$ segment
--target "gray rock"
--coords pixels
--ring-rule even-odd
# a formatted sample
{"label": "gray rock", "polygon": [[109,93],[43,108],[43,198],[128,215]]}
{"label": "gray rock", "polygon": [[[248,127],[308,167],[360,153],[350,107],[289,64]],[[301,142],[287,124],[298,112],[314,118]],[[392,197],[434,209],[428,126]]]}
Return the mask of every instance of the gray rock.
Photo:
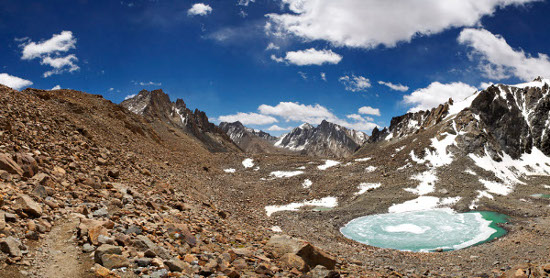
{"label": "gray rock", "polygon": [[121,255],[122,251],[120,247],[107,244],[103,244],[97,248],[94,255],[94,259],[96,263],[102,264],[102,256],[106,254],[114,254]]}
{"label": "gray rock", "polygon": [[95,249],[96,248],[88,243],[87,243],[82,246],[83,252],[88,253],[93,252]]}
{"label": "gray rock", "polygon": [[167,260],[171,259],[171,256],[169,252],[165,249],[159,246],[154,243],[147,237],[142,235],[138,235],[134,241],[133,244],[139,251],[145,251],[150,250],[163,259]]}
{"label": "gray rock", "polygon": [[21,244],[18,240],[10,236],[4,239],[0,240],[0,250],[3,252],[8,254],[13,257],[21,257],[22,253],[19,247]]}
{"label": "gray rock", "polygon": [[129,266],[129,262],[127,258],[126,257],[122,255],[112,254],[103,254],[101,257],[102,264],[105,268],[110,269],[120,268],[123,267],[127,267]]}
{"label": "gray rock", "polygon": [[15,210],[19,210],[32,217],[40,217],[42,214],[42,209],[39,204],[38,204],[32,200],[32,198],[27,195],[21,195],[16,199],[14,207]]}
{"label": "gray rock", "polygon": [[164,264],[168,267],[170,271],[175,272],[189,272],[190,270],[191,269],[189,264],[185,262],[178,259],[172,259],[164,262]]}

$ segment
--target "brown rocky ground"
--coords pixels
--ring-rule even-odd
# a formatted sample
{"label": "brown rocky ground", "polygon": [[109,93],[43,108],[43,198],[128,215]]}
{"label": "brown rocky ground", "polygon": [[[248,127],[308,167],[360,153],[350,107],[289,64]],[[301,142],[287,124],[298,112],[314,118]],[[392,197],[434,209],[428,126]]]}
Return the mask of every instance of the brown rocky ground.
{"label": "brown rocky ground", "polygon": [[[409,179],[411,174],[425,170],[421,164],[397,171],[412,148],[420,150],[430,137],[429,132],[415,142],[404,140],[394,144],[383,143],[359,155],[373,157],[372,161],[345,163],[322,172],[316,168],[323,160],[300,156],[278,155],[253,155],[254,163],[261,169],[243,168],[241,161],[251,156],[240,153],[211,153],[190,136],[162,122],[148,123],[142,118],[100,97],[69,90],[48,91],[30,90],[19,92],[0,86],[0,215],[0,277],[202,277],[385,277],[423,276],[444,277],[476,276],[491,277],[508,274],[541,277],[548,274],[541,266],[548,261],[549,200],[530,198],[529,194],[542,193],[540,183],[548,182],[548,178],[535,178],[511,195],[483,201],[481,209],[499,211],[511,216],[508,235],[496,241],[463,250],[443,253],[411,253],[370,247],[346,239],[338,233],[341,225],[358,216],[384,212],[391,204],[413,199],[414,195],[402,191],[403,187],[415,187],[417,183]],[[467,163],[458,161],[448,169],[439,168],[440,181],[437,196],[455,196],[481,187],[471,175],[456,175]],[[267,217],[264,209],[266,205],[282,204],[328,196],[339,197],[339,207],[329,211],[280,212]],[[269,172],[279,170],[292,170],[306,166],[304,175],[281,179],[270,179]],[[381,182],[381,188],[360,196],[354,196],[359,182]],[[281,236],[269,229],[275,225],[280,226],[286,235],[304,239],[313,244]],[[306,190],[300,185],[306,177],[314,183]],[[370,165],[379,167],[370,174],[363,169]],[[469,202],[456,204],[456,209],[465,210]],[[236,174],[224,173],[225,168],[236,168]],[[400,145],[407,146],[400,152],[391,156]]]}

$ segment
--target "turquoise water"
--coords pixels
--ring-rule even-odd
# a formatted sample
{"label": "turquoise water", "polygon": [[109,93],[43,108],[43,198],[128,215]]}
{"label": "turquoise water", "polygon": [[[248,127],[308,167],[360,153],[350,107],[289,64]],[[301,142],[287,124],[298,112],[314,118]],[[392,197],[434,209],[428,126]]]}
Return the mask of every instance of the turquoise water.
{"label": "turquoise water", "polygon": [[497,238],[506,234],[506,230],[496,224],[507,222],[507,216],[500,214],[486,211],[463,213],[457,213],[449,209],[433,209],[435,210],[371,215],[354,219],[340,229],[342,234],[351,239],[372,246],[417,252],[427,252],[439,250],[448,251],[460,249],[483,243]]}
{"label": "turquoise water", "polygon": [[534,194],[530,196],[533,196],[531,197],[539,198],[543,198],[550,199],[550,194]]}

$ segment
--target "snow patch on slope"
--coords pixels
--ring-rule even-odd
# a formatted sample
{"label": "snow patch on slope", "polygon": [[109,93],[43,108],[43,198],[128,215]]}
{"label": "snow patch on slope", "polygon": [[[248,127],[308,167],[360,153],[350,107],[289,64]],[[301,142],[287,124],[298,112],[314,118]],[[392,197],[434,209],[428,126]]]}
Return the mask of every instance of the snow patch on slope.
{"label": "snow patch on slope", "polygon": [[310,201],[306,201],[299,203],[293,203],[285,205],[280,205],[266,206],[265,208],[267,216],[270,217],[273,213],[283,211],[296,211],[301,208],[305,206],[323,207],[328,208],[332,208],[337,206],[338,202],[336,197],[324,197],[326,198],[312,200]]}

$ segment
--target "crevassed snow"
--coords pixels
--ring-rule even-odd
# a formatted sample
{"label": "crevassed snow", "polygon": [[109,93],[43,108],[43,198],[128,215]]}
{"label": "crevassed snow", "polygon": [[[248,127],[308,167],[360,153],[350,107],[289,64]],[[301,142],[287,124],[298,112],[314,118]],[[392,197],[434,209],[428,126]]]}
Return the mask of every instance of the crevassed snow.
{"label": "crevassed snow", "polygon": [[380,187],[381,187],[381,183],[361,183],[358,187],[359,191],[354,194],[355,195],[360,195],[372,190],[376,189]]}
{"label": "crevassed snow", "polygon": [[506,195],[510,193],[514,185],[525,183],[519,179],[522,177],[534,175],[539,175],[546,176],[550,175],[550,157],[548,157],[538,149],[533,146],[531,153],[525,153],[517,160],[512,159],[508,154],[504,153],[501,157],[501,162],[494,161],[486,152],[486,155],[481,157],[474,154],[470,154],[469,157],[481,168],[487,171],[494,173],[496,177],[502,181],[502,184],[498,185],[494,182],[482,181],[487,188],[487,186],[492,187],[489,191],[497,194]]}
{"label": "crevassed snow", "polygon": [[249,158],[246,159],[242,161],[242,165],[246,168],[250,168],[254,166],[253,159]]}
{"label": "crevassed snow", "polygon": [[355,159],[356,162],[363,162],[368,161],[372,159],[371,157],[367,157],[363,158]]}
{"label": "crevassed snow", "polygon": [[305,172],[301,171],[273,171],[275,172],[271,172],[270,175],[271,176],[278,178],[284,178],[291,177],[303,174]]}
{"label": "crevassed snow", "polygon": [[236,171],[236,169],[232,168],[227,168],[229,169],[224,169],[224,172],[229,173],[235,173]]}
{"label": "crevassed snow", "polygon": [[420,181],[420,184],[415,188],[406,188],[403,190],[419,195],[425,195],[431,193],[435,191],[435,183],[438,179],[436,175],[434,170],[430,170],[415,175],[410,178],[414,180]]}
{"label": "crevassed snow", "polygon": [[373,172],[378,168],[374,166],[369,166],[365,168],[365,171],[369,173]]}
{"label": "crevassed snow", "polygon": [[311,180],[307,179],[305,179],[302,184],[303,188],[307,188],[306,189],[311,187],[313,183],[312,182]]}
{"label": "crevassed snow", "polygon": [[265,207],[266,213],[269,218],[273,213],[283,211],[296,211],[300,208],[306,206],[324,207],[331,208],[338,206],[337,197],[324,197],[326,198],[312,200],[310,201],[305,201],[301,203],[293,203],[285,205],[280,205],[267,206]]}
{"label": "crevassed snow", "polygon": [[331,167],[333,167],[340,164],[340,162],[332,160],[326,160],[325,163],[326,164],[320,165],[317,167],[319,170],[325,170]]}
{"label": "crevassed snow", "polygon": [[432,196],[421,196],[415,199],[410,200],[400,204],[395,204],[391,206],[388,210],[389,213],[397,213],[414,211],[418,211],[429,210],[441,207],[448,206],[452,205],[458,202],[462,197],[456,197],[440,198]]}

